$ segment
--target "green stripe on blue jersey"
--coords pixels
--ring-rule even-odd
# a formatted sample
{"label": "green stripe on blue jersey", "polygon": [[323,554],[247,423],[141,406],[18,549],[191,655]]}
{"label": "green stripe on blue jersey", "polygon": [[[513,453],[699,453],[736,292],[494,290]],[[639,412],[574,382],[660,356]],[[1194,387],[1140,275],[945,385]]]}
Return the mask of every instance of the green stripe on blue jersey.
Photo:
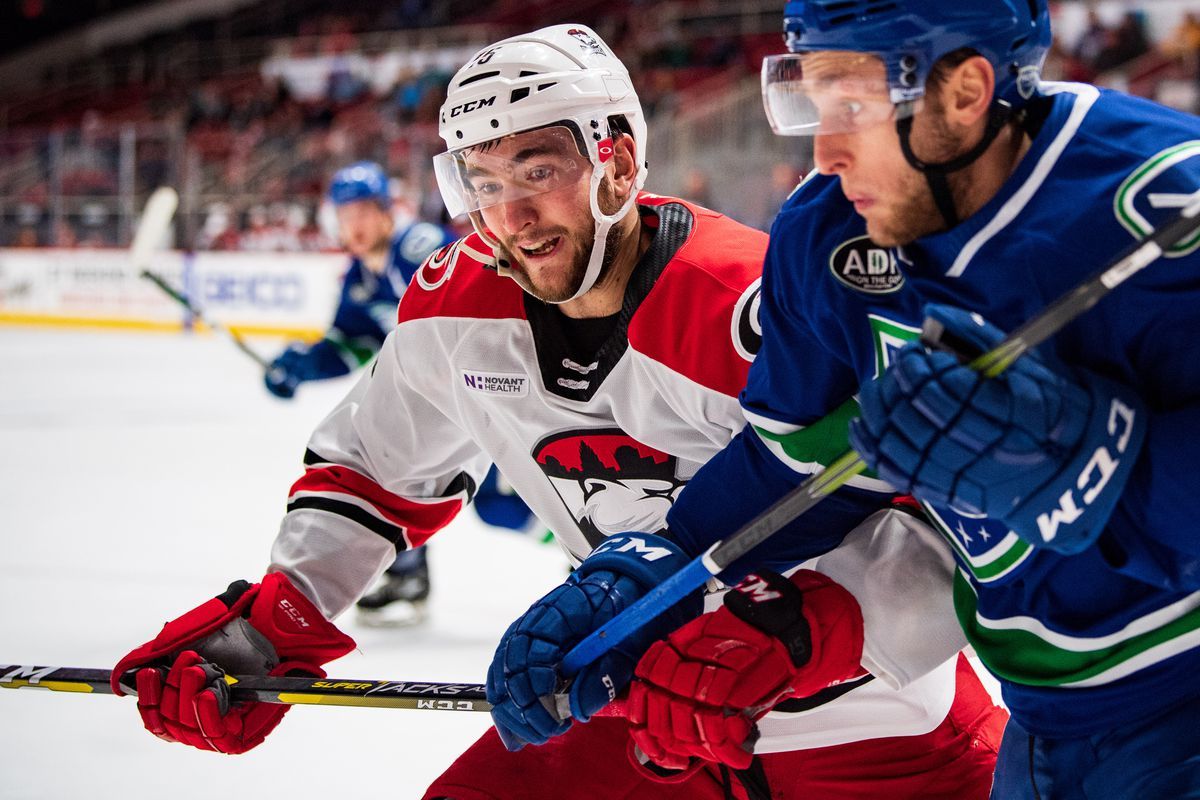
{"label": "green stripe on blue jersey", "polygon": [[989,670],[1002,679],[1023,685],[1083,688],[1108,684],[1200,645],[1200,591],[1168,605],[1133,620],[1116,633],[1095,637],[1072,636],[1052,631],[1041,621],[1026,615],[991,620],[979,613],[976,591],[960,568],[955,577],[953,594],[956,613],[968,640]]}
{"label": "green stripe on blue jersey", "polygon": [[[817,473],[850,450],[848,435],[848,423],[859,415],[857,399],[851,398],[822,418],[807,426],[782,423],[747,412],[747,416],[755,432],[771,452],[793,471],[808,475]],[[891,494],[895,489],[868,470],[846,482],[849,486]]]}
{"label": "green stripe on blue jersey", "polygon": [[334,345],[343,361],[351,371],[369,362],[375,355],[377,351],[376,342],[370,336],[347,338],[338,328],[331,328],[324,337]]}

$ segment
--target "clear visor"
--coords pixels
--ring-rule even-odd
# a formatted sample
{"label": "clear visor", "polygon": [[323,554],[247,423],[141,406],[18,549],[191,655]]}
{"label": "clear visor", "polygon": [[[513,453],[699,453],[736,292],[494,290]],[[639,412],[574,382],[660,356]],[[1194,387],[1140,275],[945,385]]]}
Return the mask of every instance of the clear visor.
{"label": "clear visor", "polygon": [[446,207],[452,217],[571,186],[591,175],[591,161],[582,154],[576,138],[569,127],[557,125],[502,137],[477,145],[443,153],[433,157],[434,169]]}
{"label": "clear visor", "polygon": [[[811,136],[834,133],[851,133],[895,120],[898,107],[892,103],[884,63],[876,56],[835,52],[770,55],[764,59],[761,77],[764,108],[773,131],[781,136]],[[915,112],[917,103],[905,105],[905,113]]]}

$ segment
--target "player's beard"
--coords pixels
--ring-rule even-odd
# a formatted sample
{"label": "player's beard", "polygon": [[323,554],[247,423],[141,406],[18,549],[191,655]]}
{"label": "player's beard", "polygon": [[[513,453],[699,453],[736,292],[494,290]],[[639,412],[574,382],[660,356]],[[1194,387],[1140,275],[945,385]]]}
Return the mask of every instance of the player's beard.
{"label": "player's beard", "polygon": [[[555,268],[549,278],[535,283],[519,248],[515,245],[513,236],[501,245],[506,256],[517,268],[513,270],[512,277],[527,293],[546,303],[561,303],[571,299],[582,285],[595,241],[594,223],[583,231],[573,231],[561,226],[537,231],[537,238],[562,237],[562,248],[570,250],[570,264],[564,269]],[[604,252],[598,277],[593,286],[602,286],[610,276],[613,264],[628,234],[619,222],[610,227],[606,235]],[[598,201],[601,211],[607,215],[614,213],[621,207],[607,177],[601,182],[598,193]]]}
{"label": "player's beard", "polygon": [[342,241],[343,245],[351,255],[359,259],[371,269],[377,272],[381,271],[386,262],[391,244],[391,230],[384,232],[372,239],[365,239],[358,241]]}
{"label": "player's beard", "polygon": [[[902,246],[922,237],[946,229],[947,223],[938,208],[928,181],[923,173],[910,166],[902,174],[892,207],[893,214],[867,221],[868,233],[873,242],[884,247]],[[912,134],[913,141],[920,143],[918,155],[924,162],[936,164],[951,160],[969,149],[962,136],[956,135],[947,124],[936,101],[926,104],[926,117]],[[961,208],[969,187],[966,170],[959,170],[946,176],[955,208]]]}

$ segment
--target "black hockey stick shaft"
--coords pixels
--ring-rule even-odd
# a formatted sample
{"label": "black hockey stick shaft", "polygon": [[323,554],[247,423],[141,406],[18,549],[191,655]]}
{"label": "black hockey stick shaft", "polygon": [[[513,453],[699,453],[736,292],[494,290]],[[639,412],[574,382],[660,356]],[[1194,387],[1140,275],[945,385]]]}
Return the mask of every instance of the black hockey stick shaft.
{"label": "black hockey stick shaft", "polygon": [[[323,705],[444,711],[489,711],[491,707],[486,698],[485,686],[481,684],[366,680],[331,678],[248,676],[226,676],[233,701],[254,701],[290,705]],[[0,665],[0,688],[37,688],[59,692],[112,695],[110,670],[53,666]],[[121,684],[129,695],[137,695],[132,683],[132,673],[127,673]]]}
{"label": "black hockey stick shaft", "polygon": [[192,303],[189,298],[169,284],[165,279],[147,269],[141,269],[140,276],[152,282],[165,293],[181,305],[195,318],[214,331],[228,338],[233,344],[254,361],[265,371],[269,368],[270,364],[256,352],[234,331],[206,317],[203,312]]}
{"label": "black hockey stick shaft", "polygon": [[[994,377],[1003,371],[1025,352],[1041,343],[1092,307],[1119,285],[1176,246],[1191,247],[1191,238],[1200,238],[1200,194],[1185,206],[1174,220],[1128,248],[1105,267],[1095,273],[1073,290],[1064,295],[1008,335],[1003,342],[989,352],[970,362],[970,366],[988,377]],[[923,332],[923,338],[939,334],[937,330]]]}
{"label": "black hockey stick shaft", "polygon": [[[716,544],[581,641],[565,656],[561,671],[570,678],[695,589],[824,499],[867,468],[859,454],[849,450],[819,473],[808,478],[737,531]],[[1171,221],[1122,252],[1116,258],[1011,333],[993,349],[969,362],[969,366],[992,378],[1001,373],[1021,355],[1041,343],[1092,307],[1101,299],[1173,247],[1189,248],[1200,235],[1200,196],[1195,197]],[[927,323],[921,339],[935,342],[942,332]]]}

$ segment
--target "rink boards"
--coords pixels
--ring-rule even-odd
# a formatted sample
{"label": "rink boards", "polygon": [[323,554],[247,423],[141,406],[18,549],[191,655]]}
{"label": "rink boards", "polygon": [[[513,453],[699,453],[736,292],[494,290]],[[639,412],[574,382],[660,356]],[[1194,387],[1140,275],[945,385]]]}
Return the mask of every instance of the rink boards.
{"label": "rink boards", "polygon": [[[241,333],[275,335],[306,339],[318,338],[332,317],[347,260],[344,255],[317,253],[258,253],[164,251],[155,255],[150,269],[182,290],[209,318]],[[157,331],[177,331],[197,327],[187,311],[150,282],[138,276],[125,249],[0,249],[0,325],[8,324],[114,328]]]}

